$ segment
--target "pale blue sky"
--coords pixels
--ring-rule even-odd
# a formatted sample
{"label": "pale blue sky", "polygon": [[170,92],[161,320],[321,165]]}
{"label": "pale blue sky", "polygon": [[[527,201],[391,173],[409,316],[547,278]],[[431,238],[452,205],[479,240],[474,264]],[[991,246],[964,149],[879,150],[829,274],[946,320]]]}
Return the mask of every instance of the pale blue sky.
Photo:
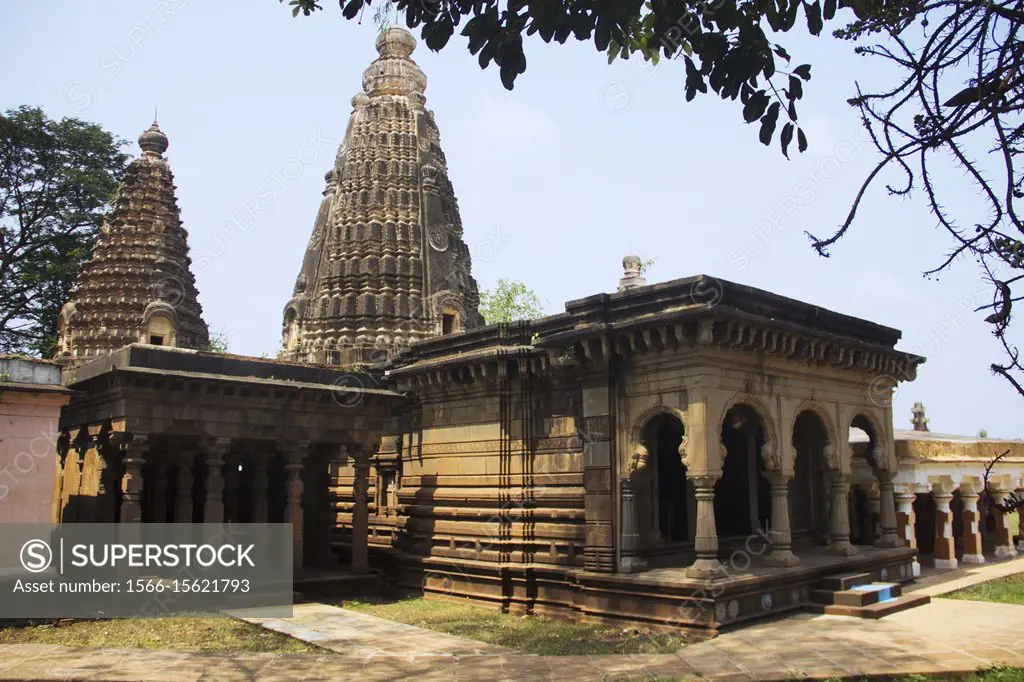
{"label": "pale blue sky", "polygon": [[[972,263],[962,263],[936,283],[921,276],[949,247],[920,198],[895,200],[876,190],[869,196],[855,230],[824,260],[811,251],[803,231],[825,233],[841,221],[862,178],[878,157],[847,103],[855,77],[883,83],[885,74],[832,38],[786,37],[794,62],[814,64],[801,110],[812,148],[790,161],[757,143],[756,128],[743,125],[738,106],[710,98],[684,103],[682,65],[675,62],[650,69],[633,60],[609,66],[590,44],[547,46],[538,39],[527,40],[528,69],[511,94],[501,87],[496,70],[481,71],[458,35],[440,55],[419,47],[414,56],[428,76],[427,101],[436,114],[477,278],[483,288],[503,277],[520,279],[539,292],[548,312],[559,312],[566,300],[615,289],[627,252],[655,259],[649,282],[705,273],[758,287],[902,329],[901,348],[928,356],[916,382],[902,385],[895,409],[896,427],[908,428],[912,402],[924,401],[934,431],[1024,438],[1021,398],[987,369],[1000,350],[973,308],[991,301]],[[291,293],[331,161],[341,139],[364,68],[375,57],[373,20],[367,16],[362,25],[343,20],[333,0],[317,16],[295,19],[275,0],[164,0],[4,3],[0,16],[0,58],[4,59],[0,110],[23,104],[41,105],[52,118],[75,114],[132,141],[150,124],[156,104],[169,149],[206,321],[229,336],[233,353],[273,354],[279,345],[281,310]],[[973,191],[957,172],[944,175],[951,206],[967,206]]]}

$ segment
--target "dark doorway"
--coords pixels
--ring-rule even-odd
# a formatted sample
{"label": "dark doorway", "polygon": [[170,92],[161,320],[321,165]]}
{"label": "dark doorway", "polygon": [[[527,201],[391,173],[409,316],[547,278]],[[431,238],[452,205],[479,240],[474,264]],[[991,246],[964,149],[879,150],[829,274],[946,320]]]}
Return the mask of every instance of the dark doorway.
{"label": "dark doorway", "polygon": [[766,527],[770,514],[770,498],[768,481],[763,477],[764,463],[759,453],[765,442],[765,428],[758,414],[747,405],[739,404],[728,411],[723,422],[721,440],[726,449],[722,478],[717,483],[714,504],[719,538],[749,536],[757,529]]}
{"label": "dark doorway", "polygon": [[686,470],[682,463],[679,450],[684,434],[684,427],[680,420],[673,415],[665,414],[656,417],[650,421],[645,429],[645,444],[655,463],[657,503],[657,523],[662,539],[667,542],[685,542],[692,539],[694,526],[690,512],[690,500],[695,499],[690,492],[690,485],[686,477]]}
{"label": "dark doorway", "polygon": [[788,499],[793,542],[801,540],[817,544],[827,544],[829,531],[828,504],[828,473],[824,450],[828,442],[827,428],[821,418],[810,410],[799,414],[794,424],[792,442],[796,452],[794,476],[790,481]]}

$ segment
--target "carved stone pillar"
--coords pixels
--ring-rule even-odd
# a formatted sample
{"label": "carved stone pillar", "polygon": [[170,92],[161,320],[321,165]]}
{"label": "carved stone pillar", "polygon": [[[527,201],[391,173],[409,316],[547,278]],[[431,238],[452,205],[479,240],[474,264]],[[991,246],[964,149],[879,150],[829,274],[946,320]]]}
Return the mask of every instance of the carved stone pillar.
{"label": "carved stone pillar", "polygon": [[849,504],[849,476],[836,470],[832,472],[830,483],[830,544],[827,548],[827,553],[840,556],[850,556],[856,553],[856,549],[850,541]]}
{"label": "carved stone pillar", "polygon": [[309,441],[297,441],[278,445],[285,460],[286,481],[285,522],[292,524],[293,540],[293,565],[297,571],[304,565],[304,546],[303,542],[304,534],[304,517],[302,500],[304,489],[302,474],[305,461],[309,451]]}
{"label": "carved stone pillar", "polygon": [[718,540],[714,507],[714,487],[720,476],[705,475],[690,477],[694,486],[697,505],[697,514],[695,536],[696,561],[686,571],[688,577],[704,579],[711,579],[722,570],[718,557]]}
{"label": "carved stone pillar", "polygon": [[896,516],[894,489],[894,472],[879,469],[876,473],[879,489],[879,517],[880,535],[874,544],[878,547],[902,547],[906,541],[898,534],[898,522]]}
{"label": "carved stone pillar", "polygon": [[116,515],[117,493],[119,481],[116,446],[108,441],[104,446],[99,448],[97,462],[97,489],[94,521],[98,523],[113,523]]}
{"label": "carved stone pillar", "polygon": [[629,478],[623,478],[620,483],[621,517],[621,556],[618,571],[626,573],[640,572],[646,569],[646,561],[638,555],[640,540],[636,508],[636,501]]}
{"label": "carved stone pillar", "polygon": [[268,518],[268,508],[267,493],[269,485],[267,475],[267,463],[265,453],[260,452],[253,455],[250,462],[250,471],[252,506],[252,515],[251,519],[253,523],[266,523]]}
{"label": "carved stone pillar", "polygon": [[764,473],[770,485],[771,509],[770,526],[768,535],[771,542],[771,550],[763,559],[764,563],[771,566],[789,567],[799,565],[800,559],[792,553],[792,545],[788,498],[789,482],[793,475],[776,471]]}
{"label": "carved stone pillar", "polygon": [[238,469],[239,465],[239,457],[235,456],[225,457],[225,463],[223,468],[224,476],[224,492],[223,497],[224,517],[225,521],[232,522],[237,522],[238,518],[238,487],[239,473]]}
{"label": "carved stone pillar", "polygon": [[355,477],[353,482],[354,502],[352,517],[351,563],[350,569],[353,574],[363,574],[369,570],[368,561],[368,495],[370,456],[369,452],[357,452],[352,454]]}
{"label": "carved stone pillar", "polygon": [[963,505],[963,540],[964,552],[961,561],[966,564],[981,564],[985,563],[982,546],[982,538],[980,530],[980,515],[978,507],[979,491],[971,486],[960,484],[960,495]]}
{"label": "carved stone pillar", "polygon": [[[1024,553],[1024,509],[1020,509],[1018,512],[1018,517],[1019,521],[1017,530],[1018,536],[1017,549],[1018,553]],[[1018,488],[1016,491],[1018,497],[1024,498],[1024,488]]]}
{"label": "carved stone pillar", "polygon": [[953,515],[950,508],[950,503],[952,499],[952,491],[937,486],[933,488],[932,495],[936,505],[935,565],[937,568],[952,569],[957,568],[958,564],[955,554],[955,541],[952,531]]}
{"label": "carved stone pillar", "polygon": [[[1013,543],[1012,530],[1010,527],[1010,515],[994,508],[996,521],[995,556],[1000,559],[1006,559],[1016,557],[1017,551]],[[993,498],[997,504],[1002,504],[1006,502],[1009,490],[993,490]]]}
{"label": "carved stone pillar", "polygon": [[179,523],[192,523],[194,514],[194,504],[192,496],[194,482],[192,469],[195,456],[194,452],[187,450],[180,453],[181,462],[178,468],[176,482],[176,497],[174,507],[174,522]]}
{"label": "carved stone pillar", "polygon": [[916,552],[918,548],[916,537],[916,516],[913,506],[916,496],[913,488],[900,487],[896,493],[895,498],[897,505],[897,534],[905,546],[915,550],[915,555],[912,565],[913,577],[920,577],[920,565]]}
{"label": "carved stone pillar", "polygon": [[121,480],[122,500],[120,510],[120,523],[138,523],[142,521],[142,514],[141,499],[143,488],[143,480],[142,467],[145,462],[144,457],[148,449],[148,434],[131,434],[129,439],[122,444],[123,453],[124,473]]}
{"label": "carved stone pillar", "polygon": [[151,480],[148,515],[148,520],[153,523],[165,523],[167,507],[166,488],[167,478],[166,473],[166,466],[163,464],[155,464],[151,466]]}
{"label": "carved stone pillar", "polygon": [[225,458],[230,448],[231,438],[218,438],[207,453],[205,462],[206,466],[205,495],[203,518],[203,523],[224,523],[224,509],[223,500],[224,482],[222,470]]}

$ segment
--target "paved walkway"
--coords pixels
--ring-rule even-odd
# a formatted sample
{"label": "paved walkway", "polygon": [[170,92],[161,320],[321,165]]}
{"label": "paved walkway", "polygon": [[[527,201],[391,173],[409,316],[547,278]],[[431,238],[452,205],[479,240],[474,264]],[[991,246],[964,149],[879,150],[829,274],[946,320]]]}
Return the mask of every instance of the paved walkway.
{"label": "paved walkway", "polygon": [[292,619],[251,618],[239,613],[234,613],[244,620],[348,656],[368,660],[378,657],[400,657],[412,660],[425,657],[457,657],[517,653],[504,647],[437,632],[319,603],[295,604]]}
{"label": "paved walkway", "polygon": [[[340,615],[322,604],[296,608],[296,618],[266,624],[341,652],[321,655],[205,654],[163,651],[71,648],[47,645],[0,645],[0,679],[227,680],[359,679],[369,682],[415,678],[425,680],[591,680],[694,679],[759,680],[963,672],[998,664],[1024,667],[1024,606],[937,599],[931,603],[875,621],[833,616],[801,614],[740,629],[669,655],[543,657],[513,652],[349,612]],[[970,569],[970,578],[986,579],[1024,570],[1024,558],[1011,562]],[[953,574],[957,587],[965,575]],[[401,637],[412,642],[408,645],[393,641]]]}

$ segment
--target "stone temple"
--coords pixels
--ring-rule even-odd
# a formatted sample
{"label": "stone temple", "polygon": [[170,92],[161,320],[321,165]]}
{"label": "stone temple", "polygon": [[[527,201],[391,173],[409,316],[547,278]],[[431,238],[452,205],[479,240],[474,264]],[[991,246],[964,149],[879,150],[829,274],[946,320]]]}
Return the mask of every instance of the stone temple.
{"label": "stone temple", "polygon": [[[897,350],[900,331],[705,274],[647,285],[636,257],[627,257],[618,290],[569,301],[560,313],[529,321],[483,325],[470,259],[434,116],[425,106],[425,76],[411,59],[416,40],[402,28],[382,32],[326,184],[307,250],[283,314],[283,359],[268,360],[209,352],[165,152],[168,142],[155,125],[139,139],[143,154],[128,171],[103,235],[60,322],[64,385],[75,392],[62,412],[53,513],[55,522],[292,522],[298,590],[312,590],[353,575],[384,575],[403,588],[435,596],[467,598],[505,610],[605,621],[713,629],[798,608],[871,613],[914,605],[910,597],[872,605],[870,595],[894,594],[916,575],[925,545],[947,566],[957,522],[975,562],[989,543],[1000,557],[1015,552],[1007,520],[977,502],[978,457],[996,447],[936,436],[927,440],[894,430],[891,402],[897,384],[914,379],[923,358]],[[1024,443],[1007,443],[1020,450],[997,467],[996,496],[1024,488]],[[851,606],[847,587],[870,583]],[[995,516],[996,532],[979,531],[979,521]]]}
{"label": "stone temple", "polygon": [[394,27],[381,33],[377,41],[379,56],[363,74],[363,91],[352,97],[353,110],[333,167],[327,173],[324,195],[291,300],[284,309],[283,345],[287,359],[334,364],[351,364],[384,357],[419,340],[482,326],[476,281],[472,278],[470,252],[462,238],[462,225],[433,114],[425,105],[426,77],[410,57],[417,43],[410,33]]}

